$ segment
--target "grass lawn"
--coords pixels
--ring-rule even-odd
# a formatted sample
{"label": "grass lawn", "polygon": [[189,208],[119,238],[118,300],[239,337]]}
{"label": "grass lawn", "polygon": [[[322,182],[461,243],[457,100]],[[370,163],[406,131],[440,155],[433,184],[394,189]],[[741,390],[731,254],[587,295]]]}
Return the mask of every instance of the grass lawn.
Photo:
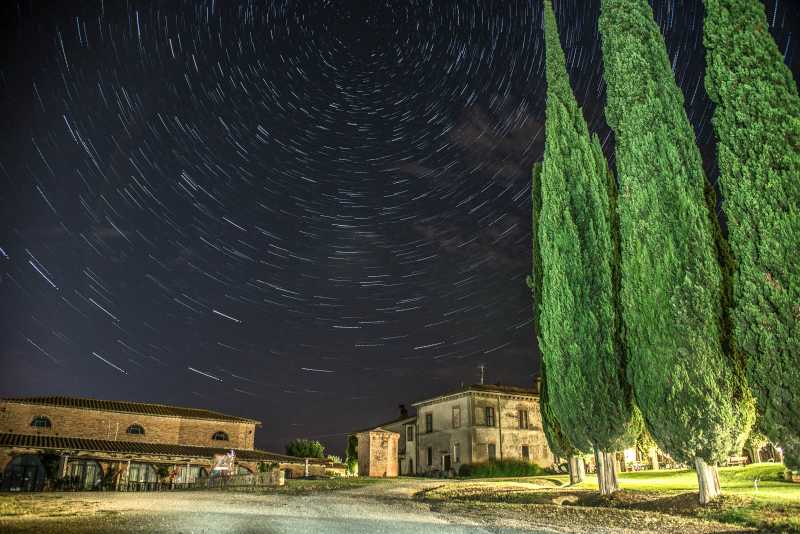
{"label": "grass lawn", "polygon": [[[782,477],[784,467],[780,464],[763,463],[742,467],[720,468],[720,476],[723,498],[707,507],[701,507],[697,502],[697,480],[693,470],[654,471],[619,473],[621,491],[607,500],[597,494],[597,483],[595,476],[588,476],[584,483],[568,487],[568,477],[564,475],[495,479],[480,481],[463,481],[444,486],[420,496],[432,500],[461,500],[485,502],[501,502],[519,504],[551,504],[618,508],[649,511],[706,519],[752,527],[768,531],[800,533],[800,484],[785,482]],[[755,478],[759,480],[757,489],[754,483]]]}
{"label": "grass lawn", "polygon": [[352,489],[365,486],[387,480],[383,478],[357,477],[348,477],[346,478],[312,479],[287,479],[284,486],[268,490],[287,494],[305,494],[314,492]]}

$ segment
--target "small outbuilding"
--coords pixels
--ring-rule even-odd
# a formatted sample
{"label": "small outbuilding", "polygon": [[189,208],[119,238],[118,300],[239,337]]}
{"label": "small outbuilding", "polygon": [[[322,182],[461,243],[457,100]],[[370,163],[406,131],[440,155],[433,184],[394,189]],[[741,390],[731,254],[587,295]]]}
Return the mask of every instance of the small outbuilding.
{"label": "small outbuilding", "polygon": [[398,477],[398,451],[399,433],[387,430],[381,427],[376,428],[355,434],[358,442],[357,452],[358,456],[358,476],[383,477]]}

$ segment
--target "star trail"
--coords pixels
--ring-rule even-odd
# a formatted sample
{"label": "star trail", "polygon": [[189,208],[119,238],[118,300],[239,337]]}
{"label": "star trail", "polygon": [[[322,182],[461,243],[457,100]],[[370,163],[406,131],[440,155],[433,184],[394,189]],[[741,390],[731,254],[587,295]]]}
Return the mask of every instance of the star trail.
{"label": "star trail", "polygon": [[[545,89],[541,2],[449,1],[199,1],[147,2],[7,2],[1,75],[3,140],[0,150],[0,307],[0,395],[60,394],[197,406],[263,420],[256,445],[280,452],[291,437],[319,437],[335,451],[343,450],[345,432],[393,417],[399,405],[479,380],[478,366],[485,363],[488,381],[529,387],[539,365],[526,277],[530,270],[530,167],[542,156]],[[703,86],[702,5],[699,0],[654,0],[653,4],[712,181],[716,177],[711,109]],[[564,0],[555,5],[573,87],[590,125],[611,157],[614,142],[603,116],[605,93],[597,29],[598,1]],[[794,1],[766,1],[770,30],[793,71],[798,73],[800,8]]]}

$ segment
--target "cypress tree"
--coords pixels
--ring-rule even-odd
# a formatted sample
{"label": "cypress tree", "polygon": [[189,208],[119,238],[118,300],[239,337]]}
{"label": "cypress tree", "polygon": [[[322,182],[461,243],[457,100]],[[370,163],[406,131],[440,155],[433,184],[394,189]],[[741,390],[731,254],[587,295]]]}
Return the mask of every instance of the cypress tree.
{"label": "cypress tree", "polygon": [[545,0],[544,8],[547,74],[546,143],[541,179],[542,204],[538,232],[542,264],[542,294],[540,318],[540,343],[547,372],[548,399],[564,433],[571,443],[589,443],[594,447],[601,494],[611,494],[617,489],[613,452],[633,444],[639,433],[631,390],[626,380],[624,358],[620,341],[614,265],[615,253],[609,174],[597,137],[590,137],[587,125],[571,89],[551,3]]}
{"label": "cypress tree", "polygon": [[726,336],[723,321],[723,282],[713,228],[705,198],[706,181],[698,148],[683,106],[683,96],[675,82],[666,47],[647,0],[602,0],[599,24],[607,85],[606,118],[616,137],[616,156],[620,191],[618,207],[622,252],[621,258],[622,276],[621,299],[628,357],[628,375],[648,430],[660,447],[678,461],[695,464],[700,488],[700,501],[705,504],[720,494],[716,467],[742,440],[742,421],[750,417],[736,360],[722,345]]}
{"label": "cypress tree", "polygon": [[793,77],[769,32],[763,4],[756,0],[705,0],[704,43],[707,49],[706,89],[716,108],[712,121],[717,135],[721,190],[725,198],[724,210],[728,219],[729,239],[736,265],[734,270],[732,319],[738,347],[745,353],[749,382],[756,396],[761,417],[759,423],[769,438],[784,447],[786,466],[800,470],[800,299],[800,178],[800,98]]}
{"label": "cypress tree", "polygon": [[[549,400],[547,375],[543,358],[540,364],[540,409],[543,430],[550,449],[555,456],[568,459],[568,465],[571,485],[584,481],[585,473],[582,454],[569,440],[563,432]],[[541,254],[538,239],[539,215],[541,211],[541,162],[536,162],[533,167],[532,172],[531,194],[532,206],[532,275],[527,278],[528,287],[531,289],[533,298],[533,318],[534,330],[538,336],[540,330],[540,322],[539,318],[540,308],[539,302],[542,292]]]}

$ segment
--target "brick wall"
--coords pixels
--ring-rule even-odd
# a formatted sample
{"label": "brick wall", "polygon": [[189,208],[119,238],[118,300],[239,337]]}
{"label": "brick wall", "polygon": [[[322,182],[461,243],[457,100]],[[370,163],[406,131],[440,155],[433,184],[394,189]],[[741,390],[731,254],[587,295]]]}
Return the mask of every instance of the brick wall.
{"label": "brick wall", "polygon": [[[255,425],[251,423],[228,422],[158,416],[52,406],[32,405],[4,401],[0,401],[0,431],[23,434],[43,434],[94,439],[203,446],[244,449],[253,449]],[[30,426],[32,419],[41,415],[48,417],[52,423],[52,428],[38,428]],[[127,428],[133,424],[141,425],[145,431],[145,435],[127,434]],[[210,439],[216,431],[223,431],[228,434],[229,441],[218,441]]]}
{"label": "brick wall", "polygon": [[384,477],[398,477],[398,448],[399,434],[394,432],[380,431],[369,431],[357,434],[358,444],[358,455],[359,475],[363,476]]}

